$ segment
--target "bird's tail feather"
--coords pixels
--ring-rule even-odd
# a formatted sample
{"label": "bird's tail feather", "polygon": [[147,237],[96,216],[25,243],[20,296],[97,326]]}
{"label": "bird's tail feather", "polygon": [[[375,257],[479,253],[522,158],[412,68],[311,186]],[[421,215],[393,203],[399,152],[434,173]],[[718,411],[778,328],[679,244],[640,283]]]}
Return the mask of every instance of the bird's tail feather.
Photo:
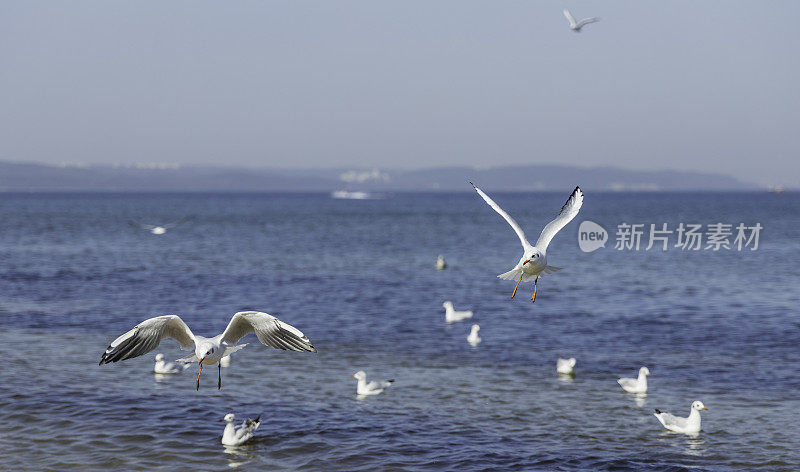
{"label": "bird's tail feather", "polygon": [[521,274],[521,269],[516,269],[516,268],[505,273],[497,275],[498,278],[506,280],[517,280]]}
{"label": "bird's tail feather", "polygon": [[562,269],[563,268],[547,265],[540,274],[541,275],[548,275],[553,273]]}

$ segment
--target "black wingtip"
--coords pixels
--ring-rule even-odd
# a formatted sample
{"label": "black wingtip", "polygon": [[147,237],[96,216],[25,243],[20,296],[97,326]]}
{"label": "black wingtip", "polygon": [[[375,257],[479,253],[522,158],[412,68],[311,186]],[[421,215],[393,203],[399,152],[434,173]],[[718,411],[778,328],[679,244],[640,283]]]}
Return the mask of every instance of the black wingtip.
{"label": "black wingtip", "polygon": [[662,411],[658,409],[654,409],[655,413],[657,414],[661,414],[662,412]]}
{"label": "black wingtip", "polygon": [[477,188],[473,182],[471,181],[468,182],[473,186],[473,188],[477,190]]}
{"label": "black wingtip", "polygon": [[390,379],[388,380],[387,381],[387,382],[392,383],[396,382],[395,381],[395,379]]}

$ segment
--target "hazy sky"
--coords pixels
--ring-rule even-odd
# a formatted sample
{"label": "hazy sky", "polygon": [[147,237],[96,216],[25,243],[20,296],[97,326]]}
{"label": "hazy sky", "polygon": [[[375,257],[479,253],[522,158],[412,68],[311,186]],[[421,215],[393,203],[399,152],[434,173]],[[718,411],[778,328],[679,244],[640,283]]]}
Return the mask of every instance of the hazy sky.
{"label": "hazy sky", "polygon": [[[459,164],[479,166],[532,163],[607,165],[646,169],[669,168],[722,172],[753,182],[800,186],[800,2],[706,1],[421,1],[109,1],[5,1],[0,12],[0,159],[14,161],[104,163],[158,162],[279,167],[371,166],[401,168]],[[577,34],[569,30],[561,10],[567,6],[576,17],[599,16],[603,19]]]}

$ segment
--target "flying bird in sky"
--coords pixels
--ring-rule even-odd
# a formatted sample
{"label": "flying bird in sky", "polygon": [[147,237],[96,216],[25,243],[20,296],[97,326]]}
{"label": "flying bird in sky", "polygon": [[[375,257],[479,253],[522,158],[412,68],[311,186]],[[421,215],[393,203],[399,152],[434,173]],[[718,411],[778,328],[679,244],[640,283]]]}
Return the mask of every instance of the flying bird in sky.
{"label": "flying bird in sky", "polygon": [[556,218],[546,225],[534,246],[529,243],[523,231],[516,221],[479,188],[470,182],[479,195],[498,213],[508,222],[519,238],[523,247],[523,255],[513,269],[496,277],[509,280],[519,279],[512,294],[513,299],[522,280],[534,280],[534,290],[530,301],[535,302],[538,280],[541,275],[547,275],[562,268],[547,265],[546,250],[553,237],[577,215],[583,203],[583,194],[580,188],[576,187],[569,197]]}
{"label": "flying bird in sky", "polygon": [[564,15],[569,22],[570,29],[577,33],[580,33],[582,28],[586,25],[592,23],[597,22],[601,19],[598,17],[593,17],[584,19],[576,22],[576,21],[569,11],[570,10],[564,9],[563,11]]}

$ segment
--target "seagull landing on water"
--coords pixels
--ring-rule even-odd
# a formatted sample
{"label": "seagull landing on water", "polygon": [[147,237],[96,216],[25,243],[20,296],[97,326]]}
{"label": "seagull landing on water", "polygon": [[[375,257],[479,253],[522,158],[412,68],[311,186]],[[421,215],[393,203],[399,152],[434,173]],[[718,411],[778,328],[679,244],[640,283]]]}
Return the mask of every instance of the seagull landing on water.
{"label": "seagull landing on water", "polygon": [[245,347],[247,344],[235,345],[241,338],[250,333],[255,333],[261,343],[267,346],[284,350],[316,352],[315,348],[302,332],[270,315],[262,312],[249,311],[235,313],[224,332],[214,337],[208,338],[194,334],[178,315],[166,315],[147,319],[114,340],[108,347],[102,356],[99,365],[120,361],[140,356],[154,350],[164,338],[172,338],[178,341],[184,350],[194,346],[194,354],[178,361],[185,362],[199,362],[200,368],[196,383],[197,390],[199,390],[199,379],[204,365],[218,364],[218,389],[221,389],[221,368],[219,364],[222,358]]}
{"label": "seagull landing on water", "polygon": [[505,219],[516,233],[522,244],[524,252],[522,257],[513,269],[496,277],[509,280],[519,279],[515,287],[511,299],[515,296],[517,289],[522,281],[534,280],[534,290],[530,301],[535,302],[538,280],[540,276],[549,274],[562,268],[547,265],[546,250],[552,238],[578,214],[583,202],[583,194],[580,188],[576,187],[555,219],[548,223],[542,231],[535,245],[531,245],[526,238],[525,234],[515,220],[494,202],[487,194],[470,182],[481,197],[498,213]]}
{"label": "seagull landing on water", "polygon": [[577,22],[567,9],[563,10],[564,15],[569,22],[569,26],[571,30],[577,33],[580,33],[582,28],[586,25],[592,23],[597,22],[601,19],[598,17],[587,18]]}
{"label": "seagull landing on water", "polygon": [[655,409],[654,415],[667,430],[679,433],[694,435],[701,431],[701,423],[700,410],[708,410],[701,401],[696,401],[692,403],[690,413],[688,418],[678,417],[672,414]]}
{"label": "seagull landing on water", "polygon": [[235,417],[233,413],[229,413],[222,419],[227,423],[222,435],[221,443],[226,446],[238,446],[243,444],[253,437],[255,431],[260,425],[260,415],[254,419],[247,419],[237,428],[234,424],[234,419]]}
{"label": "seagull landing on water", "polygon": [[159,225],[153,225],[143,224],[133,221],[130,222],[131,225],[137,226],[141,228],[149,231],[155,235],[161,235],[165,234],[167,230],[178,226],[184,223],[190,219],[188,218],[184,218],[180,220],[175,222]]}

